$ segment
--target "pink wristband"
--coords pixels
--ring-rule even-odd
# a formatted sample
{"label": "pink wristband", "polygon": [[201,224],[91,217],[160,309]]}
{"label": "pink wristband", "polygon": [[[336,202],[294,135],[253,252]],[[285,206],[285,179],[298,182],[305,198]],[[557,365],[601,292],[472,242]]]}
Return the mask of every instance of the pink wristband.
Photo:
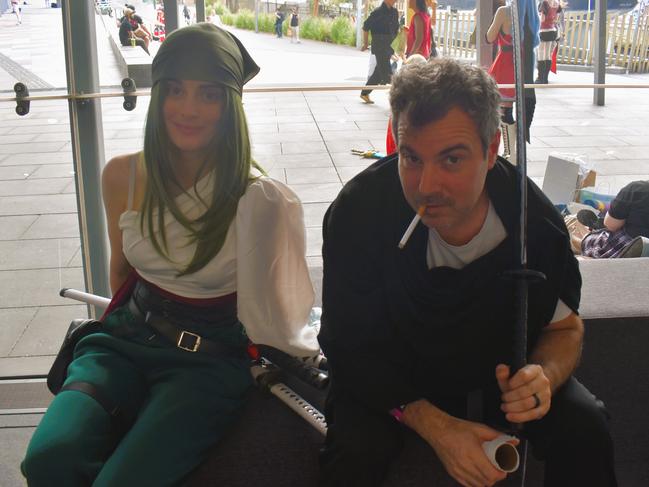
{"label": "pink wristband", "polygon": [[405,410],[405,405],[399,406],[401,407],[391,409],[389,412],[390,415],[394,417],[397,421],[401,422],[402,421],[403,413],[404,408]]}

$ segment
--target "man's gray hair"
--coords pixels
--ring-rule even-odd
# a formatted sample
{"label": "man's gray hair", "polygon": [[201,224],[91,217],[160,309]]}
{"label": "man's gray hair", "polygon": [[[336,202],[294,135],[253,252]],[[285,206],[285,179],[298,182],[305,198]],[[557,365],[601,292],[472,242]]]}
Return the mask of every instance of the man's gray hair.
{"label": "man's gray hair", "polygon": [[454,106],[461,109],[475,122],[485,153],[499,126],[501,97],[495,82],[484,69],[443,57],[426,63],[407,64],[393,76],[390,92],[390,102],[392,113],[392,130],[398,143],[398,126],[400,117],[405,116],[409,124],[420,127],[443,118]]}

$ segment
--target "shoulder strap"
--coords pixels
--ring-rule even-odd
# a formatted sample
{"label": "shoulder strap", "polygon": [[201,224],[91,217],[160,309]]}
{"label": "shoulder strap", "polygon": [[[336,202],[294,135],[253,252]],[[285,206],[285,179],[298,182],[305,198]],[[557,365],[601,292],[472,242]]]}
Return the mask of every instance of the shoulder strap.
{"label": "shoulder strap", "polygon": [[136,167],[138,155],[135,155],[130,158],[129,177],[128,197],[127,202],[127,211],[132,210],[133,204],[134,195],[135,187]]}

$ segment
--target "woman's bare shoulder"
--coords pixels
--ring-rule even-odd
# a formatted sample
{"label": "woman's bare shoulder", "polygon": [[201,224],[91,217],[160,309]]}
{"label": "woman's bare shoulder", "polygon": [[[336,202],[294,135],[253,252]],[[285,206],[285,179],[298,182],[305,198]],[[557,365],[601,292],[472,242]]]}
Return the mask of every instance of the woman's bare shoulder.
{"label": "woman's bare shoulder", "polygon": [[126,154],[114,157],[106,163],[101,175],[101,183],[104,194],[104,198],[108,197],[116,197],[121,200],[122,196],[126,196],[128,193],[129,180],[131,172],[131,161],[138,155],[137,154]]}
{"label": "woman's bare shoulder", "polygon": [[126,193],[128,189],[130,173],[130,168],[133,158],[137,156],[137,153],[133,154],[125,154],[114,157],[107,162],[102,172],[102,184],[104,191],[108,190],[112,193]]}

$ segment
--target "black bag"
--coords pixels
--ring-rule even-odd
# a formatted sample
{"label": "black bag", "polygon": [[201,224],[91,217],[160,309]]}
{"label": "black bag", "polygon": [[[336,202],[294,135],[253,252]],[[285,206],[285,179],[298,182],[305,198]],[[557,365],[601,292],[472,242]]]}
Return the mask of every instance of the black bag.
{"label": "black bag", "polygon": [[543,31],[539,33],[540,40],[543,42],[549,42],[557,40],[558,34],[559,33],[555,30],[552,30],[548,31]]}
{"label": "black bag", "polygon": [[53,394],[57,394],[61,389],[66,379],[68,366],[72,362],[74,350],[77,343],[86,336],[101,331],[102,323],[99,321],[91,319],[77,319],[72,321],[68,329],[62,345],[47,375],[47,384],[48,388]]}

